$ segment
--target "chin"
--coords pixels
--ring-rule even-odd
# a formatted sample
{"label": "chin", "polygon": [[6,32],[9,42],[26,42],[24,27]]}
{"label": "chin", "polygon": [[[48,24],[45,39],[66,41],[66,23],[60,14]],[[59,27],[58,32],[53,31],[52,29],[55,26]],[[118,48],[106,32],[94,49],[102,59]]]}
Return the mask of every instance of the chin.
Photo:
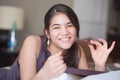
{"label": "chin", "polygon": [[63,45],[65,46],[60,46],[64,49],[68,49],[73,45],[68,45],[70,46],[66,45],[68,46]]}
{"label": "chin", "polygon": [[62,45],[60,44],[62,49],[68,49],[72,47],[70,46],[72,46],[74,42],[70,42],[72,43],[69,43],[65,44],[67,43],[62,43]]}

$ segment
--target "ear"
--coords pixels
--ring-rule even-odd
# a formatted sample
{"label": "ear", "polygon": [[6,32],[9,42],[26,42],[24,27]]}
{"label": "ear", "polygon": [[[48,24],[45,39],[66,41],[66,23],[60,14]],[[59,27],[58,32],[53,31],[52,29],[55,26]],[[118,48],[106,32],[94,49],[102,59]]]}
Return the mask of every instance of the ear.
{"label": "ear", "polygon": [[46,28],[45,30],[45,36],[46,34],[47,38],[50,38],[50,35],[48,30]]}

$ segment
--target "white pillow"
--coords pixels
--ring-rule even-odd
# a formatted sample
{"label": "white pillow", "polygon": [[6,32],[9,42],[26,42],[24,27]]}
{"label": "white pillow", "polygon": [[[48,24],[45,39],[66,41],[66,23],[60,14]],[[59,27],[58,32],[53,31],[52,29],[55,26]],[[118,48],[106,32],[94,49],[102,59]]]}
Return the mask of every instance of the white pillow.
{"label": "white pillow", "polygon": [[120,80],[120,70],[117,71],[112,71],[105,73],[94,75],[88,76],[80,80]]}
{"label": "white pillow", "polygon": [[69,74],[65,73],[64,73],[59,76],[55,78],[51,79],[52,80],[74,80]]}

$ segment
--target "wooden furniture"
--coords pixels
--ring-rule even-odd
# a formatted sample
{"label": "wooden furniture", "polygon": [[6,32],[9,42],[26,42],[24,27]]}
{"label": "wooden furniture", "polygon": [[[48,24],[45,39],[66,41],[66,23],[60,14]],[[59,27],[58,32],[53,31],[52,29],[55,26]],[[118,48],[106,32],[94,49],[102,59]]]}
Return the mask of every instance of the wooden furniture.
{"label": "wooden furniture", "polygon": [[19,53],[19,51],[13,52],[1,51],[0,52],[0,67],[10,66],[15,60]]}
{"label": "wooden furniture", "polygon": [[7,46],[8,38],[9,38],[8,35],[9,31],[7,30],[0,30],[0,67],[10,66],[14,61],[18,55],[19,53],[20,52],[16,49],[18,51],[12,52],[7,51],[8,45]]}

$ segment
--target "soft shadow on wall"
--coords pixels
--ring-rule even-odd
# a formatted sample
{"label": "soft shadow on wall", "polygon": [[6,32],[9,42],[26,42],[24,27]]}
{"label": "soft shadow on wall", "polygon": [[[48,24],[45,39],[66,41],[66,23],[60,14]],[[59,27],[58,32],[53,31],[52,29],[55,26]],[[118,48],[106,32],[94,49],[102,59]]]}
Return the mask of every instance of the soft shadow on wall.
{"label": "soft shadow on wall", "polygon": [[0,5],[7,5],[19,7],[23,8],[25,12],[25,15],[24,28],[21,32],[20,30],[18,36],[19,37],[18,40],[19,43],[18,43],[21,48],[23,42],[25,38],[26,37],[31,34],[41,34],[43,33],[44,21],[44,16],[48,9],[56,3],[63,3],[68,5],[72,7],[73,1],[74,0],[51,0],[53,1],[49,0],[34,0],[36,1],[32,0],[0,0]]}

